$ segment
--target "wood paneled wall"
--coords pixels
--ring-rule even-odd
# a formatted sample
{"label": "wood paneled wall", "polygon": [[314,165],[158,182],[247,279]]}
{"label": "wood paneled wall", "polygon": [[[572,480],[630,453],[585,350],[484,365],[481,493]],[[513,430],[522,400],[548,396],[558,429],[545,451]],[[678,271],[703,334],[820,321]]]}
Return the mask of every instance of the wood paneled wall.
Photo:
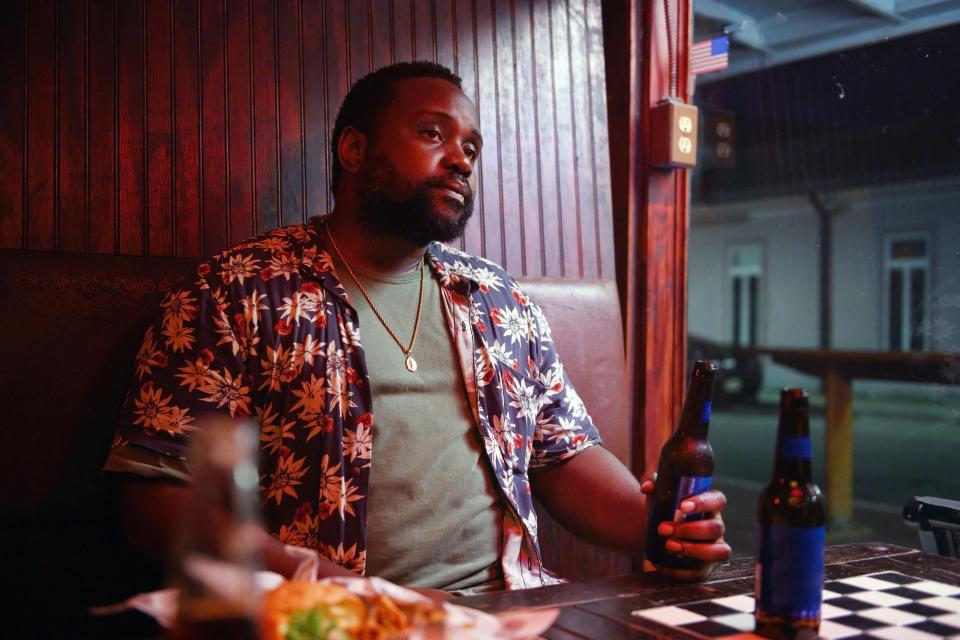
{"label": "wood paneled wall", "polygon": [[578,278],[615,277],[600,0],[12,0],[0,8],[0,248],[199,258],[256,233],[330,210],[328,136],[337,107],[352,82],[374,68],[399,60],[428,59],[447,65],[463,77],[465,92],[478,104],[485,141],[475,217],[462,240],[464,248],[504,264],[514,275]]}

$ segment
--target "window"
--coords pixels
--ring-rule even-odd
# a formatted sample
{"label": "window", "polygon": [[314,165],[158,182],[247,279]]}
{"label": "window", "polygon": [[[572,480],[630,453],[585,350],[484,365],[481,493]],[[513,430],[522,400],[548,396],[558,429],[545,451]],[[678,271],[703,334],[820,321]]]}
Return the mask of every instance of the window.
{"label": "window", "polygon": [[[833,540],[874,541],[917,547],[917,532],[902,526],[902,505],[915,495],[960,497],[960,241],[960,81],[960,4],[925,0],[808,2],[725,0],[693,0],[694,44],[728,38],[728,53],[699,68],[692,99],[700,110],[698,166],[691,172],[688,247],[688,351],[696,357],[702,352],[721,363],[714,387],[710,437],[717,459],[715,481],[729,493],[725,535],[738,555],[753,551],[756,496],[769,481],[781,387],[802,387],[810,393],[814,478],[824,491]],[[699,337],[719,342],[708,353]]]}
{"label": "window", "polygon": [[733,245],[729,252],[728,273],[732,304],[732,343],[736,346],[757,346],[758,326],[760,280],[762,275],[762,247],[758,244]]}
{"label": "window", "polygon": [[884,265],[885,314],[886,324],[887,346],[890,351],[918,351],[928,348],[925,326],[929,315],[928,300],[930,267],[927,236],[921,234],[905,235],[888,235],[885,242]]}

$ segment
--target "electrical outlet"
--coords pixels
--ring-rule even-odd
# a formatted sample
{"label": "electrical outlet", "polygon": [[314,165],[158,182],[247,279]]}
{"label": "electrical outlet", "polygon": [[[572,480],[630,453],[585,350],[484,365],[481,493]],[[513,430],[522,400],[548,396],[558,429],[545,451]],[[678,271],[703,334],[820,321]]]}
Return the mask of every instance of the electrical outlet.
{"label": "electrical outlet", "polygon": [[691,168],[696,167],[698,126],[698,111],[696,107],[672,98],[656,105],[651,109],[650,120],[652,141],[651,148],[651,164],[656,167],[667,168]]}

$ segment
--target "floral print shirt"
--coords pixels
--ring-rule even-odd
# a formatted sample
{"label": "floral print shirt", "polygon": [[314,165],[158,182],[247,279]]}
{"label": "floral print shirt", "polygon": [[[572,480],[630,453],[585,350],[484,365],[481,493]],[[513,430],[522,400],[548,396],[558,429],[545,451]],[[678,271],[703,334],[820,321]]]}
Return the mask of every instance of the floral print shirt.
{"label": "floral print shirt", "polygon": [[[356,312],[348,300],[321,241],[324,223],[315,217],[306,224],[281,228],[238,244],[207,261],[164,297],[160,317],[147,331],[136,359],[136,373],[121,415],[114,446],[134,445],[185,460],[189,440],[203,412],[216,411],[235,416],[255,416],[261,425],[259,470],[262,505],[267,529],[285,543],[316,549],[320,556],[361,574],[365,568],[366,499],[371,461],[376,447],[371,435],[374,415]],[[501,562],[507,588],[522,588],[557,582],[541,565],[529,472],[557,463],[601,442],[599,434],[563,369],[542,311],[501,267],[435,242],[427,247],[428,264],[440,281],[447,319],[455,342],[472,407],[494,475],[505,502]]]}

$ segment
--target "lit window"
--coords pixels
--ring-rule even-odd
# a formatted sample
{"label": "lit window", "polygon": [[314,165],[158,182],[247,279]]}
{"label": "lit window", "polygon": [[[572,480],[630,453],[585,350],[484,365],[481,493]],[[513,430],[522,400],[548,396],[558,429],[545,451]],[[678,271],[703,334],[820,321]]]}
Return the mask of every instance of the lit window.
{"label": "lit window", "polygon": [[755,346],[758,340],[760,284],[762,273],[762,247],[758,244],[745,244],[729,247],[728,273],[731,289],[733,329],[732,341],[735,346]]}

